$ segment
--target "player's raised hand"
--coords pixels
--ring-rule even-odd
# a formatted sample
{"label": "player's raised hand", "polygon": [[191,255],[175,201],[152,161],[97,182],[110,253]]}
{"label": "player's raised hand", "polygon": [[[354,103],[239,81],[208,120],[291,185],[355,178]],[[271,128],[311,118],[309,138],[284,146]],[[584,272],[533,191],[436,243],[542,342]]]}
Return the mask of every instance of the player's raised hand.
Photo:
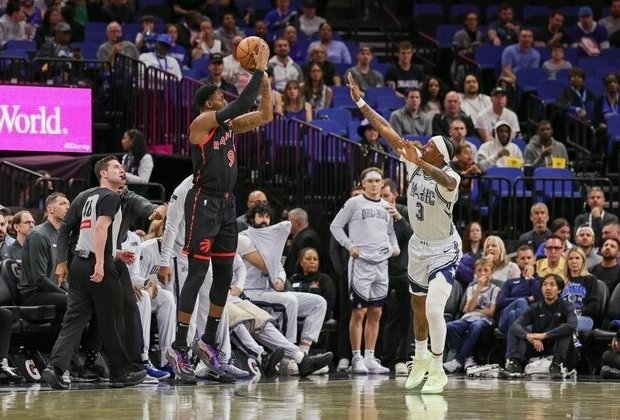
{"label": "player's raised hand", "polygon": [[269,48],[266,42],[261,42],[258,48],[258,51],[253,52],[254,57],[254,61],[256,64],[256,68],[260,70],[266,70],[269,57]]}
{"label": "player's raised hand", "polygon": [[354,75],[350,72],[346,74],[347,80],[347,84],[349,87],[351,96],[354,102],[356,102],[362,98],[361,90],[360,90],[359,86],[355,80]]}
{"label": "player's raised hand", "polygon": [[419,150],[415,145],[410,142],[401,141],[401,147],[397,151],[407,160],[415,164],[419,164],[421,159],[420,155]]}

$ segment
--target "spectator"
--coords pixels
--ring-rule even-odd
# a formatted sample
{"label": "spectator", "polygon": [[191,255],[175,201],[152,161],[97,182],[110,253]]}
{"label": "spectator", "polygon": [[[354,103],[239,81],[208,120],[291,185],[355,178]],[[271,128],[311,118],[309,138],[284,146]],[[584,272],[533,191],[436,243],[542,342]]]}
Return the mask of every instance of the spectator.
{"label": "spectator", "polygon": [[421,89],[424,80],[426,76],[424,70],[419,66],[413,64],[413,60],[415,53],[415,49],[409,41],[401,41],[398,46],[398,58],[397,62],[388,68],[385,75],[385,85],[396,90],[396,93],[404,97],[408,89],[413,88]]}
{"label": "spectator", "polygon": [[117,22],[121,24],[134,22],[134,15],[132,10],[129,5],[127,0],[110,0],[107,4],[102,7],[103,17],[104,21],[109,23],[112,22]]}
{"label": "spectator", "polygon": [[197,38],[194,42],[194,47],[192,50],[192,58],[195,59],[210,55],[216,53],[223,54],[223,45],[221,39],[216,39],[211,19],[204,19],[200,25],[200,32]]}
{"label": "spectator", "polygon": [[128,183],[148,183],[150,179],[154,166],[153,159],[147,148],[143,133],[139,130],[135,129],[130,129],[125,132],[121,142],[122,148],[125,153],[122,158],[122,164],[125,171],[126,179]]}
{"label": "spectator", "polygon": [[521,271],[521,275],[516,278],[507,280],[502,287],[497,300],[497,307],[500,311],[500,315],[498,324],[499,328],[502,332],[507,333],[510,327],[519,316],[526,311],[531,304],[542,299],[541,289],[539,280],[535,275],[535,256],[532,248],[526,245],[523,245],[518,248],[516,258],[516,263]]}
{"label": "spectator", "polygon": [[601,50],[609,48],[609,43],[607,31],[603,25],[598,25],[593,19],[592,8],[585,6],[580,8],[578,13],[579,17],[579,22],[575,25],[567,29],[568,37],[572,47],[579,47],[579,51],[582,56],[600,56]]}
{"label": "spectator", "polygon": [[503,240],[498,236],[491,235],[486,238],[483,250],[483,258],[485,258],[493,263],[493,268],[492,279],[502,284],[508,279],[518,277],[520,273],[519,267],[515,263],[511,261],[507,254]]}
{"label": "spectator", "polygon": [[[165,33],[168,34],[172,42],[169,53],[170,56],[176,59],[181,67],[188,68],[189,66],[189,58],[186,50],[183,46],[178,43],[179,32],[178,31],[178,26],[175,24],[167,24],[165,27]],[[156,39],[160,37],[158,36]]]}
{"label": "spectator", "polygon": [[27,40],[30,36],[31,28],[26,23],[26,19],[25,14],[20,5],[20,0],[9,0],[4,11],[4,15],[0,17],[0,48],[3,48],[6,42],[12,40]]}
{"label": "spectator", "polygon": [[[268,202],[267,197],[263,191],[256,190],[249,193],[246,205],[246,210],[250,210],[253,206],[259,202]],[[238,217],[237,218],[237,228],[238,232],[245,231],[249,226],[248,213],[247,211]]]}
{"label": "spectator", "polygon": [[498,20],[492,22],[489,26],[487,35],[489,40],[492,44],[497,46],[504,45],[510,45],[516,43],[518,33],[520,28],[520,24],[514,20],[514,12],[512,6],[506,3],[500,5],[498,13]]}
{"label": "spectator", "polygon": [[223,62],[224,71],[222,77],[228,82],[234,85],[236,89],[240,94],[249,82],[251,75],[248,71],[242,68],[235,55],[237,47],[243,38],[242,36],[234,36],[232,43],[232,53],[224,57]]}
{"label": "spectator", "polygon": [[618,218],[616,215],[604,210],[606,206],[605,194],[601,188],[597,186],[593,186],[588,190],[586,204],[584,208],[585,212],[579,215],[575,218],[574,225],[579,226],[586,224],[590,226],[594,230],[595,236],[595,246],[600,246],[602,238],[602,227],[610,223],[619,223]]}
{"label": "spectator", "polygon": [[379,140],[379,132],[371,125],[367,119],[364,119],[358,128],[357,132],[361,139],[359,142],[363,161],[363,165],[362,170],[368,167],[374,166],[382,169],[384,168],[386,156],[376,152],[388,153],[387,149]]}
{"label": "spectator", "polygon": [[[556,236],[560,238],[562,242],[562,248],[561,253],[564,253],[576,245],[570,242],[571,234],[571,228],[570,224],[567,219],[561,218],[557,218],[552,221],[550,228],[551,234],[550,236]],[[543,258],[547,255],[545,251],[546,241],[545,240],[545,244],[541,244],[536,251],[536,255],[537,259]]]}
{"label": "spectator", "polygon": [[40,49],[45,43],[54,39],[54,34],[56,26],[61,20],[61,15],[59,10],[54,8],[50,8],[46,10],[44,15],[42,24],[37,28],[35,33],[34,40],[38,49]]}
{"label": "spectator", "polygon": [[0,383],[9,383],[20,384],[25,382],[25,378],[17,373],[15,368],[10,366],[8,359],[8,355],[11,343],[13,320],[14,315],[12,311],[4,307],[0,306]]}
{"label": "spectator", "polygon": [[537,125],[537,134],[531,138],[525,149],[524,162],[525,166],[538,167],[567,167],[569,160],[567,151],[565,146],[553,138],[553,128],[549,120],[541,120]]}
{"label": "spectator", "polygon": [[112,22],[107,25],[106,32],[107,41],[100,45],[97,52],[97,61],[106,61],[113,65],[114,64],[116,55],[120,53],[134,59],[138,59],[139,55],[137,47],[131,42],[122,40],[122,26],[117,22]]}
{"label": "spectator", "polygon": [[144,15],[141,19],[142,28],[141,32],[137,32],[134,42],[136,46],[141,53],[154,51],[155,47],[155,42],[158,35],[155,29],[155,17],[151,15]]}
{"label": "spectator", "polygon": [[592,151],[599,153],[605,153],[607,150],[607,142],[609,141],[607,129],[607,118],[612,115],[616,115],[620,114],[620,88],[618,75],[611,73],[607,73],[603,78],[603,83],[605,87],[605,93],[595,100],[593,113],[592,124],[596,130],[597,143],[591,147]]}
{"label": "spectator", "polygon": [[312,108],[309,102],[305,101],[304,95],[300,89],[299,83],[295,80],[291,80],[286,83],[283,98],[283,113],[286,118],[294,118],[306,122],[311,121],[313,117]]}
{"label": "spectator", "polygon": [[602,261],[594,267],[591,271],[596,278],[602,280],[607,285],[608,291],[608,296],[612,295],[616,287],[620,282],[620,266],[618,263],[618,257],[620,254],[620,241],[614,238],[609,238],[604,240],[600,252],[602,257]]}
{"label": "spectator", "polygon": [[537,50],[533,48],[533,34],[530,28],[521,28],[519,32],[517,44],[508,46],[502,51],[501,62],[502,69],[501,78],[510,85],[514,85],[518,82],[516,74],[520,69],[531,68],[540,68],[540,54]]}
{"label": "spectator", "polygon": [[352,62],[350,51],[344,42],[332,39],[332,28],[331,24],[327,22],[323,22],[319,28],[319,40],[311,43],[308,48],[308,57],[310,57],[310,52],[314,46],[320,44],[325,47],[328,61],[335,64],[351,64]]}
{"label": "spectator", "polygon": [[421,111],[421,93],[419,89],[414,87],[409,89],[405,93],[405,106],[392,112],[389,122],[393,129],[401,136],[409,134],[428,136],[432,135],[432,122],[428,115]]}
{"label": "spectator", "polygon": [[479,136],[483,142],[488,142],[494,139],[492,132],[494,127],[499,120],[505,121],[510,126],[510,139],[515,138],[517,134],[521,132],[518,118],[516,114],[506,107],[507,100],[506,91],[501,87],[496,87],[491,92],[491,106],[485,109],[474,117],[474,126],[478,130]]}
{"label": "spectator", "polygon": [[384,83],[382,74],[378,71],[371,68],[371,63],[373,59],[372,51],[370,47],[365,45],[361,45],[358,50],[357,55],[357,65],[346,70],[345,74],[351,72],[355,78],[363,93],[370,87],[382,87]]}
{"label": "spectator", "polygon": [[286,83],[290,80],[294,80],[299,82],[303,82],[303,72],[299,65],[292,60],[289,55],[290,49],[288,41],[284,38],[278,38],[275,42],[275,55],[269,60],[268,64],[273,70],[273,85],[275,89],[281,93],[284,93]]}
{"label": "spectator", "polygon": [[7,233],[7,223],[6,218],[4,214],[0,213],[0,261],[4,260],[9,258],[9,251],[8,253],[9,246],[7,243],[8,234]]}
{"label": "spectator", "polygon": [[423,84],[421,90],[421,97],[422,101],[421,108],[431,119],[434,115],[442,112],[443,101],[447,90],[445,84],[438,77],[431,76],[426,79]]}
{"label": "spectator", "polygon": [[236,26],[236,21],[235,14],[230,11],[223,13],[221,25],[215,32],[215,38],[221,41],[223,51],[227,54],[234,54],[235,50],[236,50],[235,41],[245,38],[245,33],[243,30]]}
{"label": "spectator", "polygon": [[319,32],[320,25],[325,22],[324,18],[316,15],[316,11],[317,7],[316,0],[304,0],[302,4],[302,13],[299,19],[299,29],[305,36],[309,38],[313,36],[314,34]]}
{"label": "spectator", "polygon": [[309,70],[302,88],[306,99],[311,105],[315,116],[319,110],[331,107],[332,103],[333,93],[331,88],[324,83],[323,71],[320,65],[317,62],[309,64]]}
{"label": "spectator", "polygon": [[611,349],[604,352],[602,358],[601,378],[606,379],[620,379],[620,358],[617,356],[620,351],[620,329],[616,334],[612,341],[610,345]]}
{"label": "spectator", "polygon": [[179,82],[182,78],[181,68],[178,61],[171,56],[170,55],[170,51],[173,45],[172,38],[167,34],[159,34],[156,40],[155,51],[150,53],[141,53],[138,59],[147,66],[145,67],[154,67],[162,71],[173,74]]}
{"label": "spectator", "polygon": [[[553,359],[549,371],[552,378],[563,378],[572,367],[575,362],[573,336],[577,328],[577,320],[574,313],[574,305],[558,298],[564,287],[564,280],[558,275],[550,274],[542,278],[542,292],[544,300],[531,305],[526,312],[513,323],[509,331],[507,341],[507,353],[508,359],[502,376],[513,377],[520,377],[522,373],[522,364],[528,360],[530,355],[538,355],[553,354]],[[567,368],[563,364],[567,362]]]}
{"label": "spectator", "polygon": [[545,203],[540,202],[532,204],[530,211],[530,220],[532,224],[532,230],[520,235],[518,243],[520,247],[526,245],[530,247],[534,250],[538,250],[545,242],[548,237],[552,234],[547,226],[549,219],[549,214],[548,209]]}
{"label": "spectator", "polygon": [[[465,15],[464,22],[464,28],[456,32],[453,37],[452,45],[456,54],[465,56],[473,59],[475,48],[484,42],[486,37],[479,29],[479,16],[474,12],[470,12]],[[460,64],[458,60],[453,60],[451,70],[451,75],[454,86],[458,86],[462,84],[464,74],[466,69],[466,65]]]}
{"label": "spectator", "polygon": [[461,111],[473,119],[484,110],[489,108],[492,106],[491,99],[487,94],[480,93],[480,83],[477,75],[470,73],[465,76],[463,82],[463,92],[461,95]]}
{"label": "spectator", "polygon": [[275,34],[282,30],[285,26],[298,18],[298,11],[291,8],[290,0],[275,0],[276,8],[268,12],[265,16],[264,20],[270,32]]}
{"label": "spectator", "polygon": [[594,248],[594,233],[593,229],[589,226],[585,225],[578,228],[575,234],[575,245],[581,249],[586,257],[586,267],[589,272],[598,264],[602,261],[602,256],[597,253],[597,249]]}
{"label": "spectator", "polygon": [[321,242],[319,237],[315,230],[310,227],[308,219],[308,213],[303,208],[295,208],[288,211],[288,219],[291,223],[291,238],[284,266],[288,277],[299,271],[300,253],[303,248],[313,248],[321,256]]}
{"label": "spectator", "polygon": [[464,255],[470,255],[474,263],[483,256],[482,248],[485,240],[485,235],[479,222],[474,221],[468,223],[463,233],[462,250]]}
{"label": "spectator", "polygon": [[294,291],[299,292],[314,293],[323,297],[327,303],[326,315],[325,320],[332,319],[336,298],[336,288],[333,281],[330,276],[320,271],[320,266],[319,255],[316,249],[309,247],[301,249],[298,256],[295,261],[295,265],[298,265],[300,269],[297,273],[292,274],[289,280]]}
{"label": "spectator", "polygon": [[564,88],[556,102],[561,111],[555,119],[559,119],[558,125],[564,126],[564,112],[575,113],[580,119],[584,120],[588,119],[588,114],[592,117],[592,112],[596,98],[596,94],[584,85],[586,77],[585,71],[578,67],[573,67],[569,73],[569,86]]}
{"label": "spectator", "polygon": [[539,259],[536,263],[536,272],[539,277],[543,278],[550,274],[557,275],[564,279],[565,274],[565,267],[566,263],[563,256],[563,252],[565,245],[561,237],[554,234],[548,237],[544,245],[544,252],[545,258]]}
{"label": "spectator", "polygon": [[35,0],[21,0],[21,6],[26,18],[26,23],[33,28],[37,28],[42,25],[43,19],[43,12],[39,6],[35,4]]}
{"label": "spectator", "polygon": [[238,95],[236,87],[232,84],[226,81],[223,77],[223,71],[224,71],[222,54],[213,52],[209,56],[209,63],[208,67],[209,71],[209,76],[206,78],[201,80],[201,82],[206,83],[213,83],[219,89],[225,92],[227,92],[233,95]]}
{"label": "spectator", "polygon": [[15,260],[22,261],[22,254],[23,246],[26,236],[32,229],[35,225],[35,221],[31,213],[25,209],[16,213],[13,217],[12,222],[13,228],[16,233],[16,239],[8,249],[9,258]]}
{"label": "spectator", "polygon": [[553,10],[549,16],[547,25],[534,34],[534,46],[536,47],[565,46],[568,42],[568,36],[563,27],[565,16],[560,10]]}
{"label": "spectator", "polygon": [[460,95],[455,91],[449,91],[445,96],[443,102],[443,113],[435,114],[432,120],[432,131],[433,135],[450,136],[450,127],[452,122],[459,119],[466,125],[466,135],[471,136],[475,134],[474,124],[469,116],[462,112],[460,105]]}
{"label": "spectator", "polygon": [[505,167],[514,166],[509,164],[508,158],[514,158],[519,159],[518,167],[523,166],[523,156],[521,151],[518,146],[511,142],[511,127],[506,121],[500,120],[495,124],[493,131],[493,141],[483,143],[478,152],[480,168],[485,171],[492,167]]}
{"label": "spectator", "polygon": [[456,157],[456,148],[460,146],[460,147],[469,146],[471,156],[474,163],[478,164],[478,149],[475,144],[466,139],[466,135],[467,131],[465,123],[460,118],[456,118],[450,123],[450,127],[449,136],[455,147],[455,159]]}
{"label": "spectator", "polygon": [[611,222],[604,225],[603,226],[601,236],[602,241],[605,241],[607,239],[612,238],[616,239],[620,241],[620,224]]}
{"label": "spectator", "polygon": [[271,57],[274,53],[274,46],[268,30],[267,23],[263,20],[257,20],[254,25],[254,35],[262,39],[268,45],[269,49],[269,54]]}
{"label": "spectator", "polygon": [[456,373],[462,369],[466,369],[477,365],[473,356],[474,349],[483,333],[491,329],[496,308],[496,302],[500,289],[490,282],[493,271],[493,263],[485,259],[480,259],[475,264],[475,274],[474,281],[466,290],[466,301],[461,318],[447,323],[447,335],[451,349],[456,351],[456,356],[450,361],[443,364],[447,373]]}
{"label": "spectator", "polygon": [[341,86],[341,78],[337,73],[334,64],[326,60],[327,56],[326,50],[323,45],[318,44],[312,47],[310,54],[311,59],[303,68],[304,78],[308,78],[310,66],[315,63],[321,67],[323,74],[323,80],[326,85],[331,86]]}
{"label": "spectator", "polygon": [[[70,25],[64,22],[59,22],[55,28],[53,40],[47,42],[37,51],[36,58],[74,58],[78,59],[82,56],[77,52],[71,49],[70,45],[71,37],[71,29]],[[41,70],[49,72],[55,76],[66,71],[69,71],[70,67],[66,68],[66,64],[54,63],[45,63]],[[60,81],[60,83],[64,82],[64,79]],[[58,67],[62,65],[62,69]]]}
{"label": "spectator", "polygon": [[598,23],[605,28],[609,37],[610,37],[614,34],[620,30],[620,0],[611,0],[609,10],[610,15],[600,19]]}
{"label": "spectator", "polygon": [[575,313],[577,316],[577,331],[591,330],[594,326],[594,320],[598,314],[598,283],[596,278],[589,273],[586,266],[586,256],[580,248],[576,247],[569,250],[566,254],[566,262],[564,275],[567,280],[566,285],[561,294],[561,299],[565,301],[573,303],[575,307]]}
{"label": "spectator", "polygon": [[[461,178],[461,181],[459,187],[459,199],[458,203],[463,199],[467,202],[471,201],[472,178],[481,175],[482,171],[474,161],[471,146],[465,143],[455,146],[455,158],[450,162],[450,166],[458,173]],[[464,210],[470,210],[469,206]]]}
{"label": "spectator", "polygon": [[549,78],[555,80],[558,72],[564,69],[572,69],[572,64],[568,61],[564,59],[564,47],[561,45],[551,45],[551,58],[547,60],[543,63],[542,68],[547,71]]}
{"label": "spectator", "polygon": [[289,55],[295,62],[300,63],[304,62],[307,58],[307,51],[304,45],[298,42],[297,41],[297,30],[295,26],[290,24],[285,27],[282,36],[289,41],[290,51]]}

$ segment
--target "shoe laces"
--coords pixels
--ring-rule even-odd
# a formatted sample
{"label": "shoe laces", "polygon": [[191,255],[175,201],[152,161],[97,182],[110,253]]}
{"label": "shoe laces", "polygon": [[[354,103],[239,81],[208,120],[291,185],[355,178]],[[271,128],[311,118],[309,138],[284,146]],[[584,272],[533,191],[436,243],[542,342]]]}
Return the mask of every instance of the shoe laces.
{"label": "shoe laces", "polygon": [[191,365],[189,361],[189,357],[187,351],[178,349],[174,349],[177,354],[178,359],[179,363],[185,367],[187,367],[191,366]]}
{"label": "shoe laces", "polygon": [[406,361],[405,364],[408,370],[411,370],[413,366],[413,359]]}

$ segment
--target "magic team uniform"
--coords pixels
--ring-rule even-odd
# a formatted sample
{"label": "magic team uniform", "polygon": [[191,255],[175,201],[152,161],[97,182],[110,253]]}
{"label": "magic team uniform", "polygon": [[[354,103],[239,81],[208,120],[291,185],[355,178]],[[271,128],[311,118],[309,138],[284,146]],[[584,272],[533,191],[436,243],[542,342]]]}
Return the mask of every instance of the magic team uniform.
{"label": "magic team uniform", "polygon": [[194,184],[185,201],[186,231],[184,252],[190,257],[203,260],[209,260],[213,256],[228,258],[234,258],[237,242],[235,199],[232,192],[236,184],[238,168],[231,122],[227,122],[222,125],[216,127],[198,144],[191,144],[190,147],[194,172]]}
{"label": "magic team uniform", "polygon": [[409,183],[407,191],[407,200],[410,223],[414,232],[409,242],[408,250],[409,254],[408,276],[410,293],[420,295],[427,294],[429,282],[433,280],[437,273],[441,272],[449,283],[453,284],[454,274],[462,255],[461,246],[461,240],[452,221],[452,213],[454,205],[457,201],[460,176],[447,165],[443,169],[449,177],[456,179],[457,185],[455,189],[451,191],[439,185],[430,177],[425,174],[420,167],[405,160],[409,175]]}
{"label": "magic team uniform", "polygon": [[[349,286],[350,300],[353,307],[382,306],[388,294],[388,259],[398,246],[394,231],[393,219],[385,208],[389,205],[384,199],[374,200],[370,199],[362,194],[348,200],[336,216],[330,227],[332,233],[337,241],[348,250],[354,247],[359,247],[359,258],[349,258]],[[349,236],[346,235],[343,229],[348,224],[349,229]]]}

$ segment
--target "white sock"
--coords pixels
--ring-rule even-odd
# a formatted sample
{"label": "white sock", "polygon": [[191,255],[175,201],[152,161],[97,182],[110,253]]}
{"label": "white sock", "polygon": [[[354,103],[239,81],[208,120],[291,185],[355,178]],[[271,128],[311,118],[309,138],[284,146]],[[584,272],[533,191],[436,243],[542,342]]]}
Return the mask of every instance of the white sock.
{"label": "white sock", "polygon": [[307,345],[300,345],[298,346],[299,348],[304,354],[308,354],[309,350],[309,346]]}
{"label": "white sock", "polygon": [[370,360],[374,360],[375,356],[374,355],[374,349],[365,349],[364,354],[364,358]]}
{"label": "white sock", "polygon": [[301,351],[300,351],[294,355],[293,359],[297,364],[301,363],[301,362],[305,356],[305,355],[306,354]]}
{"label": "white sock", "polygon": [[431,365],[431,369],[434,370],[443,370],[443,353],[438,355],[437,355],[433,353],[432,356]]}
{"label": "white sock", "polygon": [[357,356],[361,356],[361,350],[352,350],[352,354],[353,358],[356,358]]}
{"label": "white sock", "polygon": [[428,357],[428,339],[421,341],[415,340],[415,357],[418,358],[424,358]]}

